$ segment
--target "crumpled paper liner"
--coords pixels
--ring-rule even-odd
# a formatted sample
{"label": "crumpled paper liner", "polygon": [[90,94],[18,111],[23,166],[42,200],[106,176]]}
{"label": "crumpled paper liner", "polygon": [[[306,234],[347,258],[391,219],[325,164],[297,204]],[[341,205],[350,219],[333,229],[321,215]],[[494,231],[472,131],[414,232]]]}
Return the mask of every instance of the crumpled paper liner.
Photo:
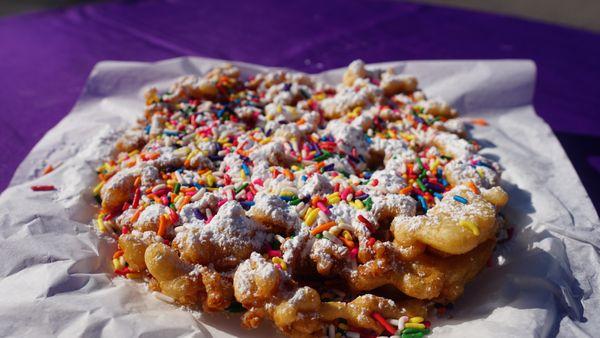
{"label": "crumpled paper liner", "polygon": [[[240,328],[239,315],[193,313],[157,300],[141,284],[112,277],[109,258],[115,248],[114,242],[96,233],[90,224],[97,207],[89,190],[96,184],[95,168],[110,152],[117,132],[132,124],[143,110],[143,93],[153,85],[165,90],[177,77],[187,74],[201,74],[222,61],[202,58],[179,58],[155,63],[121,62],[101,62],[93,70],[81,97],[72,111],[40,141],[16,171],[10,186],[0,198],[0,336],[119,337],[145,336],[226,337],[236,336],[253,337],[273,336],[275,331],[268,322],[252,332]],[[509,192],[511,200],[503,212],[515,229],[515,238],[497,248],[494,267],[486,269],[467,287],[464,295],[456,304],[451,319],[437,319],[433,316],[433,337],[583,336],[600,333],[600,270],[598,217],[570,162],[547,124],[536,115],[531,105],[536,66],[528,60],[499,61],[415,61],[380,64],[418,77],[421,86],[429,97],[441,97],[455,106],[464,117],[485,117],[491,124],[487,127],[477,127],[472,131],[475,138],[486,147],[482,153],[499,160],[505,169],[502,186]],[[337,69],[316,75],[319,79],[334,83],[339,81],[343,70]],[[51,192],[31,192],[30,185],[54,184],[59,190]],[[235,62],[247,74],[269,68]],[[61,165],[48,175],[40,176],[46,164]]]}

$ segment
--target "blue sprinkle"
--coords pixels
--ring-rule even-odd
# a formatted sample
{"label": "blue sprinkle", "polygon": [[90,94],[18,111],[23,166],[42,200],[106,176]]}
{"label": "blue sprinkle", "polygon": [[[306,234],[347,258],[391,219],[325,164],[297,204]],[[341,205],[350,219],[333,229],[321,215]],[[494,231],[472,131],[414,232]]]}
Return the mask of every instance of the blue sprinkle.
{"label": "blue sprinkle", "polygon": [[199,191],[202,187],[202,185],[198,184],[200,183],[195,182],[193,183],[194,187],[196,187]]}
{"label": "blue sprinkle", "polygon": [[292,197],[288,196],[279,196],[279,198],[287,202],[291,201],[292,199]]}
{"label": "blue sprinkle", "polygon": [[225,109],[221,109],[217,112],[217,116],[220,118],[223,116],[226,111]]}
{"label": "blue sprinkle", "polygon": [[244,172],[247,176],[250,176],[251,174],[249,169],[247,165],[245,164],[247,163],[242,163],[242,168]]}
{"label": "blue sprinkle", "polygon": [[426,200],[422,197],[424,196],[418,195],[417,196],[418,199],[421,204],[421,205],[425,212],[427,212],[427,209],[428,211]]}
{"label": "blue sprinkle", "polygon": [[331,163],[327,165],[322,168],[322,170],[323,172],[330,171],[334,170],[334,163]]}
{"label": "blue sprinkle", "polygon": [[169,136],[177,136],[179,133],[177,131],[169,130],[164,130],[163,133]]}
{"label": "blue sprinkle", "polygon": [[148,125],[145,127],[145,133],[148,134],[149,134],[151,127],[152,126]]}
{"label": "blue sprinkle", "polygon": [[355,199],[358,199],[362,201],[363,200],[367,199],[370,196],[367,194],[363,194],[358,197],[355,197]]}
{"label": "blue sprinkle", "polygon": [[204,216],[200,213],[199,209],[195,208],[194,207],[193,211],[196,218],[200,220],[204,219]]}
{"label": "blue sprinkle", "polygon": [[302,181],[306,181],[307,180],[307,176],[305,175],[304,175],[301,177]]}
{"label": "blue sprinkle", "polygon": [[454,200],[463,204],[467,204],[468,202],[468,200],[460,196],[457,195],[453,196],[453,198]]}
{"label": "blue sprinkle", "polygon": [[183,174],[183,168],[178,168],[180,169],[175,170],[181,174],[182,172]]}
{"label": "blue sprinkle", "polygon": [[366,162],[364,156],[363,155],[359,155],[359,159],[363,162]]}
{"label": "blue sprinkle", "polygon": [[372,139],[370,137],[366,136],[365,139],[368,144],[371,144],[372,143]]}
{"label": "blue sprinkle", "polygon": [[443,197],[444,196],[440,193],[436,192],[434,192],[434,196],[439,199],[441,200]]}
{"label": "blue sprinkle", "polygon": [[443,174],[443,171],[441,167],[440,169],[439,166],[437,170],[437,175],[440,176],[444,175]]}
{"label": "blue sprinkle", "polygon": [[368,171],[365,171],[363,175],[365,179],[370,179],[372,175],[372,172]]}
{"label": "blue sprinkle", "polygon": [[219,161],[223,160],[224,157],[216,155],[210,155],[208,156],[211,161]]}
{"label": "blue sprinkle", "polygon": [[253,206],[256,203],[253,201],[244,201],[240,202],[240,203],[245,210],[246,208],[246,210]]}
{"label": "blue sprinkle", "polygon": [[448,186],[448,182],[443,178],[441,179],[441,183],[442,183],[444,187]]}

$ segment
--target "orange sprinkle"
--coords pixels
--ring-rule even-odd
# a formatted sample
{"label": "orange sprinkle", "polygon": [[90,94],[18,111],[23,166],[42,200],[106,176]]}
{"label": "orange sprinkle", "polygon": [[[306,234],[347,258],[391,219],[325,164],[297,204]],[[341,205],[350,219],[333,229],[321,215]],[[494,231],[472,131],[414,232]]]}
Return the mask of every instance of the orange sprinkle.
{"label": "orange sprinkle", "polygon": [[286,168],[283,170],[284,174],[288,179],[293,181],[294,179],[294,174],[288,169]]}
{"label": "orange sprinkle", "polygon": [[54,169],[55,168],[51,165],[48,165],[43,171],[43,175],[45,175],[53,171]]}
{"label": "orange sprinkle", "polygon": [[130,220],[131,223],[135,223],[139,217],[143,209],[144,208],[141,208],[137,209],[135,213],[133,215]]}
{"label": "orange sprinkle", "polygon": [[355,244],[354,242],[347,239],[343,236],[339,236],[338,239],[340,239],[347,247],[351,249],[354,248]]}
{"label": "orange sprinkle", "polygon": [[190,166],[190,159],[186,159],[184,162],[184,167],[186,167],[186,168]]}
{"label": "orange sprinkle", "polygon": [[141,176],[140,176],[136,177],[136,178],[134,182],[134,185],[136,188],[140,186],[141,184]]}
{"label": "orange sprinkle", "polygon": [[480,194],[480,192],[478,188],[476,186],[472,181],[468,181],[470,182],[467,182],[467,185],[470,189],[471,190],[476,194]]}
{"label": "orange sprinkle", "polygon": [[183,207],[184,206],[190,202],[191,198],[190,196],[185,196],[179,208],[178,207],[178,211],[181,211]]}
{"label": "orange sprinkle", "polygon": [[481,126],[488,126],[488,121],[482,118],[473,118],[475,119],[471,119],[470,122],[471,124]]}
{"label": "orange sprinkle", "polygon": [[201,169],[197,171],[199,175],[202,175],[207,172],[211,170],[207,168],[202,168],[204,169]]}
{"label": "orange sprinkle", "polygon": [[116,251],[113,255],[113,259],[114,259],[118,258],[124,254],[123,250],[120,249]]}
{"label": "orange sprinkle", "polygon": [[409,195],[412,190],[412,186],[408,186],[406,187],[402,189],[401,189],[399,193],[403,195]]}
{"label": "orange sprinkle", "polygon": [[330,222],[323,223],[319,225],[313,229],[310,232],[313,236],[329,229],[334,226],[336,225],[335,221],[328,221]]}
{"label": "orange sprinkle", "polygon": [[157,234],[162,237],[166,234],[167,226],[167,222],[166,218],[164,214],[161,214],[159,220],[159,226]]}

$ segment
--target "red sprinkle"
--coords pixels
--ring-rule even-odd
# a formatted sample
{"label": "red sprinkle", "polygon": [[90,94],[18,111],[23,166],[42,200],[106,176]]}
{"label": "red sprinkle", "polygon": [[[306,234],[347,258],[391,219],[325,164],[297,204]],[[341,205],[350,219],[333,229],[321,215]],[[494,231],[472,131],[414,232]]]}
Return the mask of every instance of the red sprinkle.
{"label": "red sprinkle", "polygon": [[37,185],[35,186],[31,186],[31,190],[34,191],[51,191],[56,190],[55,186],[51,185]]}
{"label": "red sprinkle", "polygon": [[389,333],[393,335],[396,331],[385,319],[382,315],[377,312],[372,312],[371,315],[374,319],[378,321]]}
{"label": "red sprinkle", "polygon": [[271,257],[282,257],[282,254],[280,250],[276,250],[270,249],[272,250],[268,250],[267,252],[270,258]]}
{"label": "red sprinkle", "polygon": [[364,224],[369,230],[369,231],[373,233],[374,231],[375,233],[373,224],[369,221],[363,216],[362,215],[358,215],[358,220]]}
{"label": "red sprinkle", "polygon": [[376,240],[374,237],[370,237],[367,243],[367,246],[371,247],[372,246],[375,244]]}
{"label": "red sprinkle", "polygon": [[132,204],[132,208],[137,209],[139,205],[139,201],[141,196],[141,190],[138,188],[135,193],[134,196],[134,198]]}
{"label": "red sprinkle", "polygon": [[179,216],[177,214],[172,208],[168,208],[169,210],[171,223],[175,223],[179,220]]}

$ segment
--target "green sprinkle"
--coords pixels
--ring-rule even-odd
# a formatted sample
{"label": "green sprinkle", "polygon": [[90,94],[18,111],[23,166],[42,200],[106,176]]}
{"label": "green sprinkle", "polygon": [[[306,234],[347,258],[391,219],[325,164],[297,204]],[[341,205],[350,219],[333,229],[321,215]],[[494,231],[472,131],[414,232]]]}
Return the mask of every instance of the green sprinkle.
{"label": "green sprinkle", "polygon": [[297,198],[292,199],[289,203],[291,205],[298,205],[302,200],[302,199],[295,197]]}
{"label": "green sprinkle", "polygon": [[422,182],[420,178],[416,180],[417,183],[421,190],[425,192],[426,190],[427,192],[427,189]]}
{"label": "green sprinkle", "polygon": [[178,194],[180,190],[181,186],[180,183],[176,183],[174,189],[174,194]]}
{"label": "green sprinkle", "polygon": [[363,203],[369,212],[371,210],[373,202],[371,198],[372,197],[368,197],[364,202],[363,200]]}
{"label": "green sprinkle", "polygon": [[244,183],[239,187],[235,189],[235,192],[236,194],[245,189],[249,184],[246,182]]}
{"label": "green sprinkle", "polygon": [[429,334],[430,332],[430,330],[426,328],[425,329],[411,328],[407,328],[402,331],[403,334],[409,334],[418,333]]}
{"label": "green sprinkle", "polygon": [[418,167],[422,172],[424,169],[424,167],[420,158],[421,157],[417,157],[416,159],[417,165],[418,163]]}
{"label": "green sprinkle", "polygon": [[402,333],[401,337],[404,338],[420,338],[424,336],[424,333],[422,332],[418,332],[414,333]]}
{"label": "green sprinkle", "polygon": [[169,206],[171,209],[176,210],[176,208],[174,204],[175,203],[170,203]]}
{"label": "green sprinkle", "polygon": [[323,238],[323,235],[320,233],[315,236],[315,237],[319,239]]}
{"label": "green sprinkle", "polygon": [[331,157],[332,155],[331,153],[327,151],[323,151],[323,154],[320,155],[314,158],[314,161],[319,162],[320,162]]}

